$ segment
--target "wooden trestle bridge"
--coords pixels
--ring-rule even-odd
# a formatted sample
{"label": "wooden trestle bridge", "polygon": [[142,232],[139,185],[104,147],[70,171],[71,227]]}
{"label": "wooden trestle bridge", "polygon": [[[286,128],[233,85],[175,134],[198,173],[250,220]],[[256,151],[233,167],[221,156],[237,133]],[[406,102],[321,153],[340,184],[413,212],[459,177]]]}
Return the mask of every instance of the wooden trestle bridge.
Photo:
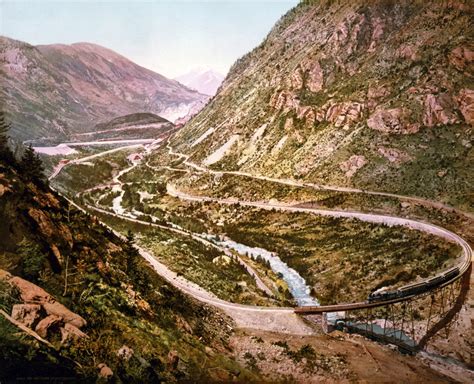
{"label": "wooden trestle bridge", "polygon": [[[455,276],[434,286],[427,284],[427,288],[416,294],[408,295],[387,300],[382,300],[319,306],[305,306],[295,308],[295,312],[302,315],[323,314],[323,326],[327,332],[336,329],[361,334],[375,340],[397,345],[403,351],[414,352],[423,349],[430,338],[440,331],[444,331],[448,338],[451,326],[457,318],[467,295],[469,289],[473,252],[468,243],[456,235],[455,241],[462,247],[462,261],[459,267],[459,273]],[[418,282],[416,286],[422,286],[425,282]]]}

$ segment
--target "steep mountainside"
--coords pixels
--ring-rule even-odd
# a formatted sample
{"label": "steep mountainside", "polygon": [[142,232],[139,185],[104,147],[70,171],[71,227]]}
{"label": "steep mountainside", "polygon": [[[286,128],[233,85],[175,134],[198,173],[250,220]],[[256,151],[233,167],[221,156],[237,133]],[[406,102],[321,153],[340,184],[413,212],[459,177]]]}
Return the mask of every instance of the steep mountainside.
{"label": "steep mountainside", "polygon": [[18,139],[27,139],[49,136],[67,135],[72,132],[89,131],[98,123],[123,115],[140,112],[151,112],[173,121],[188,114],[190,110],[202,105],[208,97],[187,88],[179,83],[139,66],[122,56],[106,48],[88,43],[80,43],[69,45],[45,45],[35,47],[25,43],[0,36],[0,64],[1,100],[12,124],[11,136]]}
{"label": "steep mountainside", "polygon": [[[5,382],[21,381],[33,376],[37,380],[61,381],[86,382],[140,382],[193,382],[252,381],[253,375],[228,358],[228,340],[232,324],[227,317],[185,296],[163,280],[138,254],[131,241],[124,241],[113,234],[94,218],[81,212],[44,185],[30,180],[0,160],[0,381]],[[223,368],[218,371],[211,368],[216,365]]]}
{"label": "steep mountainside", "polygon": [[223,75],[211,69],[198,69],[177,77],[174,79],[192,89],[199,91],[200,93],[212,96],[216,93],[219,87],[224,79]]}
{"label": "steep mountainside", "polygon": [[472,124],[474,120],[474,50],[472,22],[472,1],[388,1],[307,1],[292,10],[279,21],[262,44],[236,62],[224,82],[219,93],[171,142],[178,149],[191,155],[191,159],[219,169],[233,169],[281,177],[299,178],[323,184],[354,186],[365,189],[379,190],[443,200],[466,209],[472,209],[472,166]]}

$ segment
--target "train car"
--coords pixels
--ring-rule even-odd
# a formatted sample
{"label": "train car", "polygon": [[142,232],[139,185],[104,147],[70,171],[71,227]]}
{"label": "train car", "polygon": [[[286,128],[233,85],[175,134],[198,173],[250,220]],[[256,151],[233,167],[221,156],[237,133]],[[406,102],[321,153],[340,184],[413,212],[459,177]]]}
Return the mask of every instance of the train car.
{"label": "train car", "polygon": [[454,267],[443,273],[428,280],[418,283],[412,284],[405,286],[393,291],[390,291],[385,288],[380,289],[369,294],[368,299],[367,299],[369,303],[379,301],[385,301],[394,299],[398,298],[402,298],[418,294],[424,293],[432,288],[440,285],[451,280],[459,274],[459,267]]}

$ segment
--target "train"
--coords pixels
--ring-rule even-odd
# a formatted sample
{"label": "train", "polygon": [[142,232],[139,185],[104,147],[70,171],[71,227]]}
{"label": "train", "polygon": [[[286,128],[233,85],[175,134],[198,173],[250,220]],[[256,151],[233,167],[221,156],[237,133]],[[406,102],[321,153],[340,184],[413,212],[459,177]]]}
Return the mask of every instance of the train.
{"label": "train", "polygon": [[395,290],[388,290],[388,288],[382,288],[370,293],[367,300],[369,303],[381,301],[387,301],[406,297],[423,293],[431,289],[447,282],[459,275],[460,271],[459,267],[453,267],[445,272],[425,281],[404,286]]}

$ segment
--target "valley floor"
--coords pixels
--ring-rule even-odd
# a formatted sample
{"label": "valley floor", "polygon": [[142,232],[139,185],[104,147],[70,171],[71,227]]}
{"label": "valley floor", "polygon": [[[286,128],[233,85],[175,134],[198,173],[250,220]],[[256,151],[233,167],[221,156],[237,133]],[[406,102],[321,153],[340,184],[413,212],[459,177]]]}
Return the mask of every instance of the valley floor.
{"label": "valley floor", "polygon": [[[64,193],[74,195],[103,221],[121,233],[131,229],[137,233],[138,242],[148,249],[141,252],[158,272],[179,288],[199,299],[221,308],[235,320],[238,330],[231,341],[236,359],[270,380],[306,382],[387,381],[387,372],[394,372],[389,382],[450,382],[448,378],[422,364],[418,358],[416,363],[392,350],[367,341],[361,337],[342,334],[322,335],[319,324],[301,319],[289,308],[252,308],[248,305],[292,305],[288,282],[284,277],[276,274],[250,255],[241,255],[220,246],[210,238],[207,245],[200,236],[204,233],[219,234],[219,228],[230,231],[229,223],[261,226],[265,232],[265,224],[250,220],[254,208],[285,208],[314,198],[314,192],[303,191],[307,187],[283,180],[281,187],[287,189],[281,204],[268,195],[269,188],[262,190],[263,195],[254,194],[251,202],[235,199],[238,190],[227,189],[223,196],[211,184],[224,177],[223,172],[215,172],[212,180],[200,180],[206,175],[207,169],[188,163],[183,155],[173,153],[158,142],[142,151],[132,147],[127,153],[116,150],[97,154],[87,160],[98,161],[89,176],[81,181],[76,174],[89,167],[76,168],[84,159],[75,159],[70,164],[60,163],[52,175],[53,185]],[[398,246],[405,241],[413,249],[413,241],[419,242],[420,257],[426,244],[430,250],[427,254],[450,255],[433,259],[430,273],[453,264],[457,250],[434,238],[410,237],[410,232],[403,229]],[[322,265],[307,276],[304,271],[309,266],[299,267],[292,253],[283,255],[285,260],[307,279],[320,295],[326,292],[327,297],[340,293],[325,291],[324,281],[312,280],[311,275],[322,275],[331,265]],[[446,215],[435,210],[445,208],[415,200],[403,209],[431,219]],[[327,215],[354,218],[362,218],[381,223],[368,213],[351,213],[345,205],[337,214],[332,206]],[[350,246],[346,255],[335,248],[338,243],[334,243],[326,252],[339,256],[332,262],[350,266]],[[448,228],[470,219],[469,215],[460,218],[459,212],[450,210],[446,224]],[[399,213],[399,206],[391,206],[394,195],[380,197],[388,214]],[[383,245],[389,236],[398,236],[397,229],[381,229],[380,238],[373,239]],[[362,199],[358,190],[356,209],[369,210],[376,203]],[[145,153],[144,159],[131,164],[123,159],[132,151]],[[470,382],[470,372],[460,375],[447,369],[443,370],[457,380]],[[288,220],[290,228],[304,229],[302,221]],[[352,221],[343,223],[350,236],[358,236],[352,227]],[[364,299],[366,292],[359,298],[352,296],[354,291],[346,290],[345,300]],[[319,201],[316,211],[321,211],[330,194],[325,191],[324,199]],[[268,286],[274,295],[262,294],[262,284]],[[298,253],[302,250],[290,241],[290,252]],[[214,198],[198,197],[204,192],[215,192]],[[430,362],[443,372],[442,364],[431,358]],[[471,342],[469,338],[461,343],[461,349],[468,348]],[[324,230],[326,224],[319,222],[310,226]],[[362,279],[359,283],[373,290],[371,283]],[[276,180],[261,177],[260,181],[279,184]],[[302,190],[306,196],[304,200],[294,199]],[[328,282],[334,282],[338,275],[327,275]],[[231,260],[229,264],[219,264],[226,256]],[[315,210],[307,207],[292,209],[296,211]],[[279,220],[272,231],[276,233],[280,224]],[[186,192],[179,192],[173,185],[183,188]],[[175,243],[176,232],[182,237]],[[451,355],[449,348],[443,348],[446,354]],[[252,241],[248,231],[246,241]],[[322,263],[313,257],[312,263]],[[194,201],[183,204],[182,199]],[[367,248],[374,247],[375,243],[369,243]],[[367,251],[358,249],[361,256]],[[394,251],[393,258],[401,257]],[[421,267],[413,263],[414,270]],[[339,226],[339,221],[329,224]],[[368,227],[368,233],[376,227]],[[235,262],[240,258],[244,264]],[[249,204],[252,208],[241,208]],[[203,272],[209,277],[203,279]],[[192,190],[194,197],[187,193]],[[383,257],[388,257],[386,249]],[[307,344],[313,347],[302,348]]]}

